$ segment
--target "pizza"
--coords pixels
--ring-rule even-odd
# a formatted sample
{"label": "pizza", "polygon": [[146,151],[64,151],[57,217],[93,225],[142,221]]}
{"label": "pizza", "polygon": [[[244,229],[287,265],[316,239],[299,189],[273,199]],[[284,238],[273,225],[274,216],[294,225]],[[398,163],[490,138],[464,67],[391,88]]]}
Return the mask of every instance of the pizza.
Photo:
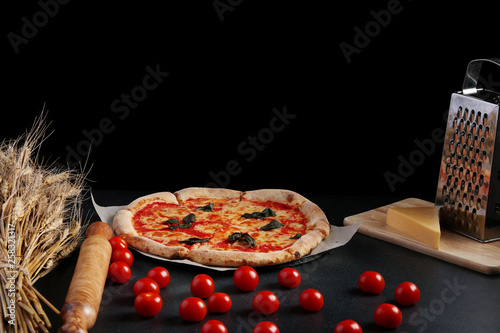
{"label": "pizza", "polygon": [[299,259],[308,254],[329,235],[330,225],[323,211],[315,204],[299,194],[288,190],[266,189],[243,192],[229,189],[192,187],[173,192],[161,192],[138,198],[116,213],[113,219],[113,227],[115,234],[124,238],[130,246],[144,252],[170,259],[187,259],[202,264],[216,266],[237,267],[245,265],[254,266],[263,266],[284,263]]}

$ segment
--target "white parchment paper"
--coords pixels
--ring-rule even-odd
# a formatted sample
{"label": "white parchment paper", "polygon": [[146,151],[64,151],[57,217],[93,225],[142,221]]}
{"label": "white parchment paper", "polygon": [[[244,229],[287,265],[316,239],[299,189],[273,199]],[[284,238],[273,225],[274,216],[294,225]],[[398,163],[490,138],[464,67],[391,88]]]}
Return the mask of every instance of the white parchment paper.
{"label": "white parchment paper", "polygon": [[[362,223],[341,227],[335,226],[331,226],[329,237],[322,241],[308,256],[313,256],[347,244],[358,229]],[[102,221],[107,223],[112,226],[113,217],[118,210],[123,209],[127,205],[119,206],[101,206],[96,203],[93,196],[92,197],[93,206]],[[164,261],[194,266],[198,266],[219,271],[234,270],[237,268],[228,267],[206,266],[208,265],[199,264],[186,259],[179,259],[173,260],[150,254],[134,249],[144,255]]]}

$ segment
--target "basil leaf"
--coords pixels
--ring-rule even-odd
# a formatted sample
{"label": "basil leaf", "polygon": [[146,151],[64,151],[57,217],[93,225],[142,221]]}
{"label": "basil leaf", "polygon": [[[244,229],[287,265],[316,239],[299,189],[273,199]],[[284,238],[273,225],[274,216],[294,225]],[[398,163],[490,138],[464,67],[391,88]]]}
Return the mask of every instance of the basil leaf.
{"label": "basil leaf", "polygon": [[245,213],[242,215],[241,216],[241,217],[249,219],[250,218],[258,218],[256,214],[260,214],[259,212],[255,212],[251,214],[249,213]]}
{"label": "basil leaf", "polygon": [[271,222],[266,225],[259,228],[260,230],[265,231],[271,230],[279,228],[283,226],[278,220],[272,220]]}
{"label": "basil leaf", "polygon": [[197,207],[197,210],[208,212],[212,212],[213,210],[214,203],[210,203],[204,206]]}
{"label": "basil leaf", "polygon": [[228,242],[232,243],[238,240],[240,240],[243,234],[241,232],[238,232],[234,233],[229,236],[228,237]]}
{"label": "basil leaf", "polygon": [[182,221],[183,223],[188,224],[194,222],[196,218],[195,214],[191,213],[190,214],[183,218]]}
{"label": "basil leaf", "polygon": [[163,222],[166,224],[176,224],[180,221],[179,220],[175,218],[170,218],[172,219],[169,219]]}
{"label": "basil leaf", "polygon": [[270,208],[266,208],[261,212],[267,217],[275,217],[276,215],[276,213],[272,210]]}
{"label": "basil leaf", "polygon": [[248,243],[252,249],[253,248],[254,248],[256,244],[255,240],[247,233],[244,233],[239,241],[243,241]]}
{"label": "basil leaf", "polygon": [[301,233],[296,233],[296,235],[292,237],[289,238],[291,239],[300,239],[301,237]]}
{"label": "basil leaf", "polygon": [[210,238],[204,238],[202,239],[195,237],[184,240],[178,242],[180,243],[186,244],[188,245],[192,245],[196,243],[202,243],[206,242],[210,240]]}
{"label": "basil leaf", "polygon": [[195,214],[191,213],[182,219],[183,224],[179,224],[179,226],[181,229],[185,229],[191,227],[193,222],[194,222],[196,218]]}
{"label": "basil leaf", "polygon": [[163,222],[163,223],[168,225],[171,230],[176,230],[179,225],[179,220],[175,218],[171,218],[167,220]]}
{"label": "basil leaf", "polygon": [[238,241],[245,242],[249,244],[251,248],[254,248],[256,244],[256,243],[253,237],[252,237],[247,233],[236,232],[236,233],[231,234],[228,238],[228,242],[232,243],[236,241]]}
{"label": "basil leaf", "polygon": [[265,208],[264,210],[260,212],[246,213],[241,216],[245,218],[263,219],[267,217],[275,217],[276,215],[274,211],[269,208]]}

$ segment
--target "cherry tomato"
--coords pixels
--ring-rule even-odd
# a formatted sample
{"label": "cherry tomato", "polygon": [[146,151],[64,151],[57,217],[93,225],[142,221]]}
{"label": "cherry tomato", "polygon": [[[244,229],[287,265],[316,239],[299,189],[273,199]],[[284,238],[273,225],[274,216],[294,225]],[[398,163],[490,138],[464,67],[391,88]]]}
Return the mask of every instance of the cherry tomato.
{"label": "cherry tomato", "polygon": [[233,276],[233,282],[237,289],[244,291],[250,291],[254,290],[257,286],[259,281],[259,277],[256,271],[252,267],[248,266],[240,266],[235,272]]}
{"label": "cherry tomato", "polygon": [[134,302],[134,306],[137,313],[141,316],[146,317],[150,317],[154,316],[159,313],[162,307],[163,303],[162,298],[157,293],[151,292],[144,292],[146,293],[141,293],[137,295]]}
{"label": "cherry tomato", "polygon": [[205,317],[207,313],[207,308],[205,304],[201,298],[195,297],[188,297],[182,301],[179,307],[179,313],[182,319],[189,321],[193,321],[197,322],[202,321]]}
{"label": "cherry tomato", "polygon": [[376,272],[372,271],[366,271],[359,277],[358,281],[358,285],[361,290],[367,293],[378,294],[383,291],[385,285],[385,281],[382,275]]}
{"label": "cherry tomato", "polygon": [[217,313],[224,313],[229,311],[232,305],[232,301],[228,294],[222,293],[213,293],[209,298],[207,302],[208,309],[212,312]]}
{"label": "cherry tomato", "polygon": [[259,313],[264,315],[271,314],[277,311],[279,307],[279,301],[276,295],[269,291],[261,291],[255,295],[252,305],[254,310]]}
{"label": "cherry tomato", "polygon": [[406,306],[415,304],[420,298],[420,291],[418,287],[414,283],[410,282],[403,282],[396,288],[395,293],[395,297],[397,302],[401,304]]}
{"label": "cherry tomato", "polygon": [[201,331],[200,333],[228,333],[228,331],[226,327],[221,321],[217,320],[209,320],[202,326]]}
{"label": "cherry tomato", "polygon": [[156,282],[153,279],[145,277],[147,278],[142,278],[136,281],[133,287],[133,292],[134,296],[136,296],[142,293],[149,292],[158,293],[159,295],[160,288]]}
{"label": "cherry tomato", "polygon": [[110,243],[113,251],[119,248],[128,248],[128,245],[124,238],[123,238],[119,236],[114,236],[109,239],[109,241]]}
{"label": "cherry tomato", "polygon": [[280,272],[278,276],[278,281],[282,286],[290,288],[294,288],[298,286],[301,282],[301,276],[299,272],[295,269],[291,268],[285,268],[280,271]]}
{"label": "cherry tomato", "polygon": [[324,299],[321,293],[318,291],[314,289],[305,289],[301,294],[299,300],[300,304],[305,310],[310,311],[318,311],[323,307],[324,303]]}
{"label": "cherry tomato", "polygon": [[131,277],[131,270],[129,266],[125,263],[120,261],[118,261],[111,264],[108,269],[108,277],[113,281],[116,283],[122,284],[128,281]]}
{"label": "cherry tomato", "polygon": [[279,333],[279,330],[277,326],[273,323],[269,321],[263,321],[256,325],[252,332],[253,333]]}
{"label": "cherry tomato", "polygon": [[131,251],[127,248],[118,248],[112,252],[111,261],[112,262],[120,261],[124,262],[129,266],[131,266],[133,262],[133,255]]}
{"label": "cherry tomato", "polygon": [[374,314],[374,319],[377,324],[385,328],[393,329],[398,327],[402,321],[402,314],[400,310],[397,306],[391,304],[385,303],[377,307]]}
{"label": "cherry tomato", "polygon": [[156,281],[160,288],[162,288],[167,287],[170,282],[170,278],[171,280],[168,270],[163,267],[156,267],[152,269],[147,273],[147,277],[152,279]]}
{"label": "cherry tomato", "polygon": [[196,297],[203,298],[207,298],[211,295],[213,294],[215,287],[213,279],[209,276],[205,274],[198,274],[192,281],[190,287],[191,293]]}
{"label": "cherry tomato", "polygon": [[356,321],[350,320],[344,320],[337,324],[334,330],[334,333],[362,333],[362,330],[360,326]]}

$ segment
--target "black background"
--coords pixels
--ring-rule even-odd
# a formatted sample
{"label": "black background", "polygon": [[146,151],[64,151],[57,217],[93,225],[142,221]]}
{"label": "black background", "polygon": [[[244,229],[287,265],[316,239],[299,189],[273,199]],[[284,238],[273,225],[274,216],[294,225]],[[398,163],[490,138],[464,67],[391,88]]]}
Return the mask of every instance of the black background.
{"label": "black background", "polygon": [[[451,93],[461,89],[467,63],[473,59],[498,55],[498,18],[495,10],[480,2],[451,2],[447,4],[405,0],[326,3],[322,2],[190,1],[103,4],[75,1],[54,6],[55,1],[42,0],[3,5],[2,117],[0,124],[1,137],[8,139],[23,134],[44,108],[53,131],[42,147],[40,156],[54,163],[75,165],[76,158],[68,152],[89,150],[89,135],[94,139],[89,157],[76,156],[90,168],[89,185],[97,189],[173,191],[190,186],[218,185],[241,190],[261,188],[286,188],[305,193],[414,196],[434,200],[442,145],[435,141],[422,160],[405,175],[400,174],[400,162],[419,150],[415,140],[430,142],[432,131],[446,127],[443,117],[449,105]],[[170,73],[133,108],[114,113],[113,102],[142,85],[148,67]],[[355,47],[356,28],[369,30],[371,35],[348,62],[340,47],[342,41]],[[276,113],[286,109],[290,122],[273,133],[271,123]],[[38,26],[28,39],[14,47],[13,34],[21,37],[38,18]],[[396,10],[383,24],[377,23],[373,13],[382,15],[388,6]],[[251,137],[259,137],[263,138],[254,154],[237,148],[251,148]],[[403,177],[390,186],[385,176],[387,172]],[[108,123],[106,133],[98,129],[103,121]],[[41,14],[44,6],[50,8],[51,14]]]}

